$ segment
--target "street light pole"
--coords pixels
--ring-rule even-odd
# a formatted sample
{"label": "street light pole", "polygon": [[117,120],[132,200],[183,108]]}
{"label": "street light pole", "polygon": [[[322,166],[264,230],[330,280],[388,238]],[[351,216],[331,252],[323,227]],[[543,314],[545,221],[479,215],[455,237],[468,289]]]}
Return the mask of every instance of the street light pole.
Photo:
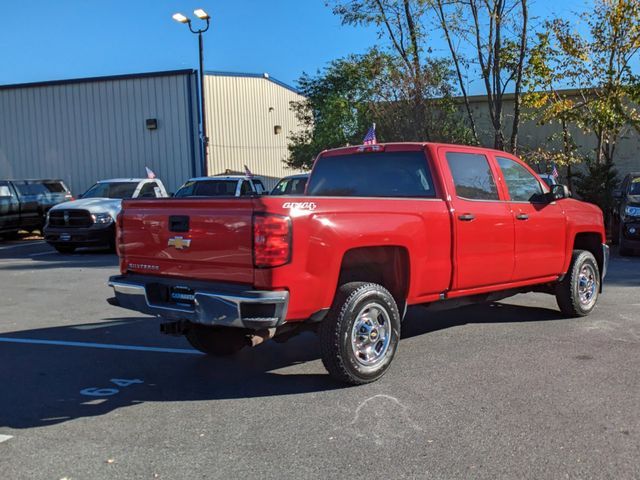
{"label": "street light pole", "polygon": [[206,27],[197,30],[193,29],[190,19],[180,13],[174,14],[172,18],[179,23],[187,24],[191,32],[198,35],[199,57],[199,74],[201,121],[201,132],[200,136],[203,154],[203,172],[206,177],[208,174],[208,140],[206,126],[205,90],[204,80],[203,49],[203,39],[202,34],[208,30],[210,25],[210,16],[202,9],[195,9],[194,14],[201,20],[206,21]]}

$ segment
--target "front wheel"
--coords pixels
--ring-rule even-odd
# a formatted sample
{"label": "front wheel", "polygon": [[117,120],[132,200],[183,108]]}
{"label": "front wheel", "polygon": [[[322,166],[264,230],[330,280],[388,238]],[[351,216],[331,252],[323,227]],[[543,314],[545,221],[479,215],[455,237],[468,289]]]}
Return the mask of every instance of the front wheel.
{"label": "front wheel", "polygon": [[564,279],[556,285],[556,297],[557,303],[562,313],[573,317],[586,316],[595,308],[599,295],[601,282],[598,264],[595,258],[591,252],[583,250],[574,250],[571,263],[568,271]]}
{"label": "front wheel", "polygon": [[331,376],[344,383],[355,385],[373,382],[385,374],[397,350],[400,336],[401,320],[395,300],[385,288],[378,284],[359,282],[350,282],[340,287],[328,316],[321,324],[320,331],[322,361]]}
{"label": "front wheel", "polygon": [[191,324],[185,335],[188,341],[195,349],[212,356],[228,356],[237,352],[247,345],[246,336],[244,330],[227,327],[216,327],[197,324]]}

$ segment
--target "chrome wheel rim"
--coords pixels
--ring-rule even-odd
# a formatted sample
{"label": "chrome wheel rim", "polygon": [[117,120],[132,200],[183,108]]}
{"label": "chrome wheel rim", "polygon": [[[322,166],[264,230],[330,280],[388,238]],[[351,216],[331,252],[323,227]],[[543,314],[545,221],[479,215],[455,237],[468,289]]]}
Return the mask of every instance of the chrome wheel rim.
{"label": "chrome wheel rim", "polygon": [[591,264],[584,264],[580,270],[578,281],[578,293],[581,304],[588,305],[594,301],[597,294],[597,278],[595,270]]}
{"label": "chrome wheel rim", "polygon": [[389,350],[391,335],[391,323],[389,315],[384,307],[377,303],[369,303],[360,310],[354,323],[351,334],[351,345],[354,356],[358,363],[365,367],[372,367],[377,365],[383,361]]}

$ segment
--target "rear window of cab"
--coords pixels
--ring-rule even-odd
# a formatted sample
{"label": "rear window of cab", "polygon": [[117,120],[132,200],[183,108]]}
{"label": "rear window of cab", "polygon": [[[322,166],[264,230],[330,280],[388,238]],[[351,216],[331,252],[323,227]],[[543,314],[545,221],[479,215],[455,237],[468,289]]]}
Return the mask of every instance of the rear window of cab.
{"label": "rear window of cab", "polygon": [[362,153],[321,157],[316,162],[307,189],[307,194],[314,196],[399,197],[420,198],[434,198],[436,193],[426,157],[423,151],[407,151],[403,152],[382,152]]}

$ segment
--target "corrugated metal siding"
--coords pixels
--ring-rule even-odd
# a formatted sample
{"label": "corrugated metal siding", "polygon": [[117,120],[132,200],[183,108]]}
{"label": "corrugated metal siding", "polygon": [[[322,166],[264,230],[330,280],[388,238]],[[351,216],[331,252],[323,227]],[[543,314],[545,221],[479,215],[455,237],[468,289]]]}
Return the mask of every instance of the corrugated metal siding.
{"label": "corrugated metal siding", "polygon": [[[0,178],[63,178],[75,193],[81,193],[99,179],[119,177],[145,177],[145,164],[151,168],[170,190],[174,190],[189,177],[202,174],[198,139],[196,74],[191,73],[121,78],[29,86],[25,85],[14,88],[0,88]],[[159,124],[157,130],[148,130],[144,124],[147,118],[156,118]]]}
{"label": "corrugated metal siding", "polygon": [[[264,77],[252,77],[213,75],[205,75],[205,92],[207,132],[209,138],[208,157],[209,174],[221,173],[227,170],[244,171],[244,165],[248,166],[253,173],[271,177],[280,177],[299,172],[285,167],[283,161],[287,155],[287,147],[289,134],[300,129],[294,114],[290,109],[290,102],[303,100],[303,96]],[[274,128],[277,124],[283,128],[279,135],[274,134]]]}

